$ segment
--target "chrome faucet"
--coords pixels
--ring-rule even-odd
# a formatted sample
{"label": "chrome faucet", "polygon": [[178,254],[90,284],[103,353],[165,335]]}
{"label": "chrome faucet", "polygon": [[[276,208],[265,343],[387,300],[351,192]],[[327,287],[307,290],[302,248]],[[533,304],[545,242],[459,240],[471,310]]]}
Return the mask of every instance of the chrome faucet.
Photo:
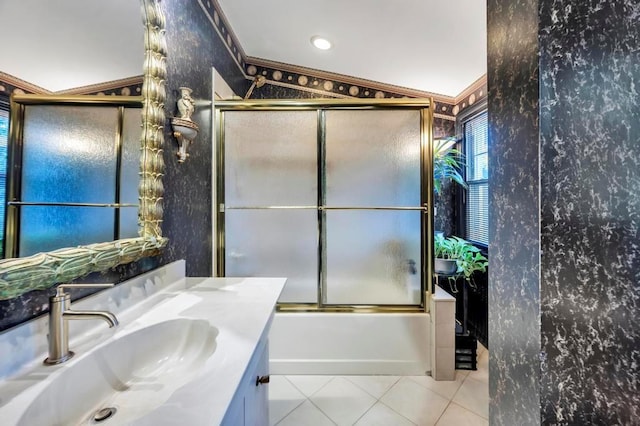
{"label": "chrome faucet", "polygon": [[101,319],[108,323],[110,328],[118,325],[118,321],[114,314],[106,311],[74,311],[70,309],[71,302],[70,295],[64,292],[64,288],[72,288],[113,287],[115,284],[62,284],[57,287],[55,295],[49,298],[49,356],[44,360],[44,364],[49,365],[59,364],[67,361],[75,354],[69,350],[68,320],[87,319]]}

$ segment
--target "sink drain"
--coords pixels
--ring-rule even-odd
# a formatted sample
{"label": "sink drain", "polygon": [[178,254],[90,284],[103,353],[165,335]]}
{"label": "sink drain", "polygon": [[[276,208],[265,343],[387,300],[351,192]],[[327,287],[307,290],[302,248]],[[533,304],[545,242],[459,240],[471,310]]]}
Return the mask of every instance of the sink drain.
{"label": "sink drain", "polygon": [[97,423],[98,422],[102,422],[110,418],[116,413],[117,409],[114,407],[108,407],[99,410],[95,412],[92,418],[93,421]]}

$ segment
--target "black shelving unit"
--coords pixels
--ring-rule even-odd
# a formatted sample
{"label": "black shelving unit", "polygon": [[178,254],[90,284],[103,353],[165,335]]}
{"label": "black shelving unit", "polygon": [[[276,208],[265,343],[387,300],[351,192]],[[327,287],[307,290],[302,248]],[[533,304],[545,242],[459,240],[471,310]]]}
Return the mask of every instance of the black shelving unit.
{"label": "black shelving unit", "polygon": [[[467,321],[468,321],[468,284],[466,280],[462,280],[461,291],[457,294],[461,293],[462,301],[462,316],[460,320],[456,319],[455,357],[455,368],[461,370],[477,370],[477,340],[475,336],[469,333]],[[461,276],[458,274],[441,274],[435,273],[435,280],[438,286],[440,278],[444,278],[448,281],[452,278],[456,280]],[[456,294],[452,295],[457,298]],[[440,287],[446,290],[445,287]]]}

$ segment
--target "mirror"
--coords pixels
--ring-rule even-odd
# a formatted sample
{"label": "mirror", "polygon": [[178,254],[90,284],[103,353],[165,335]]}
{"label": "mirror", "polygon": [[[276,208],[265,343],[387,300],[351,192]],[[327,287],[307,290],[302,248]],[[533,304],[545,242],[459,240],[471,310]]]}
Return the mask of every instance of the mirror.
{"label": "mirror", "polygon": [[[164,35],[165,19],[157,0],[140,0],[144,38],[143,81],[141,93],[142,107],[142,131],[140,147],[140,179],[138,201],[138,219],[139,237],[65,248],[21,258],[0,260],[0,301],[13,298],[32,290],[48,288],[57,283],[69,281],[93,272],[102,271],[157,253],[168,242],[161,234],[162,211],[163,141],[164,110],[166,67],[165,61],[166,45]],[[95,0],[77,0],[78,3],[104,4],[106,2]],[[99,56],[103,53],[99,47],[88,51]],[[72,83],[73,87],[80,87],[83,83]],[[39,35],[43,39],[47,37],[47,33]],[[92,22],[90,15],[86,21]],[[62,2],[54,2],[56,6]]]}

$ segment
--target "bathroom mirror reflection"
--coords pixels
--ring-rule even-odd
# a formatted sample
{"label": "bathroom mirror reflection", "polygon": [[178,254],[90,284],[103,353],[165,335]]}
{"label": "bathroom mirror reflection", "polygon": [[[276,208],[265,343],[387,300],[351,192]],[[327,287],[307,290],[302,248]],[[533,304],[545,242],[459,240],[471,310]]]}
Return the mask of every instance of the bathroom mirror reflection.
{"label": "bathroom mirror reflection", "polygon": [[[122,160],[122,146],[129,153],[128,147],[135,143],[135,158],[127,157],[125,163],[137,162],[141,120],[140,116],[141,98],[125,113],[120,114],[115,107],[97,108],[70,106],[8,104],[5,100],[0,107],[6,111],[1,118],[0,162],[7,165],[1,173],[15,193],[5,192],[5,185],[1,185],[0,196],[4,208],[0,210],[0,257],[7,258],[28,256],[39,252],[119,238],[119,211],[112,220],[92,220],[87,218],[114,214],[89,207],[50,205],[42,203],[76,198],[81,202],[103,199],[107,194],[94,194],[88,198],[78,194],[91,189],[91,180],[110,178],[104,174],[111,163],[114,167],[112,184],[101,188],[94,185],[92,191],[110,193],[110,187],[118,184]],[[55,99],[65,92],[78,93],[97,92],[107,87],[116,88],[111,93],[131,95],[131,83],[136,82],[140,91],[144,48],[143,43],[144,29],[140,15],[140,5],[137,1],[64,0],[43,3],[37,0],[26,0],[18,2],[4,2],[0,7],[0,17],[29,17],[29,19],[5,19],[0,28],[0,39],[16,41],[4,45],[0,79],[14,84],[12,95],[28,92],[42,95],[44,100]],[[14,140],[9,143],[7,107],[22,110],[11,116]],[[136,169],[133,182],[127,170],[127,183],[136,193],[139,180]],[[119,203],[119,190],[109,197],[109,203]],[[126,238],[138,236],[135,231],[125,233]],[[137,197],[130,197],[129,203],[137,204]],[[65,192],[60,199],[52,191]],[[138,228],[135,216],[133,228]]]}
{"label": "bathroom mirror reflection", "polygon": [[[39,241],[34,241],[28,257],[10,258],[0,261],[0,299],[8,299],[35,289],[43,289],[63,281],[68,281],[95,271],[100,271],[156,253],[167,243],[161,235],[160,223],[162,218],[160,185],[163,169],[162,154],[164,113],[163,108],[166,46],[163,33],[165,22],[157,0],[109,0],[61,0],[43,3],[37,0],[26,0],[19,2],[1,2],[0,16],[5,17],[0,29],[3,39],[16,40],[3,47],[3,60],[0,66],[0,105],[5,111],[0,118],[8,116],[8,94],[22,103],[11,102],[11,122],[17,113],[16,108],[25,108],[26,91],[41,97],[67,102],[70,94],[95,94],[86,99],[97,104],[99,98],[121,99],[135,107],[133,112],[115,112],[128,120],[117,119],[112,128],[128,126],[128,138],[137,141],[137,146],[130,149],[135,155],[115,160],[128,162],[127,169],[140,176],[130,185],[135,188],[127,201],[137,198],[133,215],[137,220],[135,235],[113,232],[113,224],[108,225],[111,230],[107,234],[98,232],[94,241],[71,241],[52,251],[55,246],[43,246],[42,252],[36,253]],[[42,164],[48,175],[69,173],[69,168],[54,160]],[[87,173],[101,175],[100,169],[84,164]],[[47,154],[34,155],[36,166]],[[67,150],[71,147],[62,141],[58,148]],[[59,116],[60,123],[68,123],[68,117]],[[23,221],[14,230],[31,223]],[[57,132],[51,126],[45,133]],[[112,89],[103,92],[102,87]]]}

